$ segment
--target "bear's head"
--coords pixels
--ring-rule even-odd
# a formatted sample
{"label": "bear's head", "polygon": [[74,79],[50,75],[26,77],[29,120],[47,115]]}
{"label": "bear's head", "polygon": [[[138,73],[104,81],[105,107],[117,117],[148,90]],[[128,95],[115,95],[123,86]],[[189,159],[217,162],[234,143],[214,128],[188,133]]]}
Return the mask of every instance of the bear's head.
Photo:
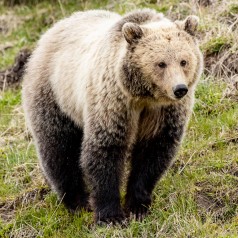
{"label": "bear's head", "polygon": [[183,21],[179,21],[171,22],[167,19],[142,25],[128,22],[123,25],[122,32],[127,45],[126,57],[123,60],[122,72],[124,77],[121,77],[123,86],[133,97],[148,98],[161,103],[169,103],[177,101],[183,98],[188,94],[193,91],[197,81],[201,74],[203,65],[202,57],[195,35],[199,19],[195,16],[189,16]]}

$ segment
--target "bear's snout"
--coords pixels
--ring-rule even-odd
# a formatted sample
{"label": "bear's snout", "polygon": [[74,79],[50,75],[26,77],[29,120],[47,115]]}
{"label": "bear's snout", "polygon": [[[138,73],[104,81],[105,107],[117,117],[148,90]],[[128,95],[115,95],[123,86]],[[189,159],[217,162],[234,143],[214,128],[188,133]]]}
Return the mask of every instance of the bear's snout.
{"label": "bear's snout", "polygon": [[173,91],[175,96],[177,97],[175,98],[181,98],[185,96],[187,94],[188,90],[187,86],[184,84],[178,84],[177,86],[173,87]]}

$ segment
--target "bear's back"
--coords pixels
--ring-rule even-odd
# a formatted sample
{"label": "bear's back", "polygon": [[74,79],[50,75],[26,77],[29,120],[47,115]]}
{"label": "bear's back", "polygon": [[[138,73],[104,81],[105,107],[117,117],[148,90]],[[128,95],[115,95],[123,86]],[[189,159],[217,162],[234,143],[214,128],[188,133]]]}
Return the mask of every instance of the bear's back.
{"label": "bear's back", "polygon": [[38,43],[37,47],[33,53],[27,68],[28,69],[25,77],[27,78],[30,71],[34,70],[34,77],[31,77],[31,82],[33,79],[38,80],[35,74],[37,72],[44,68],[44,73],[48,72],[49,76],[53,74],[59,64],[70,62],[71,67],[64,66],[64,69],[75,67],[71,64],[77,63],[78,59],[82,62],[85,54],[85,61],[89,58],[90,52],[94,54],[97,49],[97,45],[101,46],[101,42],[107,34],[107,31],[111,28],[113,24],[121,18],[121,16],[117,14],[102,10],[93,10],[85,12],[78,12],[69,17],[58,22],[42,36]]}
{"label": "bear's back", "polygon": [[24,79],[23,86],[28,98],[33,96],[43,88],[51,87],[56,98],[57,103],[66,114],[78,121],[82,121],[83,108],[85,107],[86,87],[91,74],[95,74],[94,61],[97,57],[99,49],[108,45],[104,42],[108,36],[107,32],[121,17],[120,15],[106,11],[100,10],[92,10],[85,12],[78,12],[69,17],[58,22],[42,36],[28,63]]}
{"label": "bear's back", "polygon": [[52,28],[53,34],[57,34],[59,33],[64,43],[72,42],[74,40],[81,40],[85,43],[91,43],[90,39],[91,40],[95,39],[95,37],[99,37],[105,35],[109,28],[117,21],[122,17],[118,14],[107,11],[101,10],[93,10],[85,12],[78,12],[74,14],[70,17],[63,20],[59,22]]}

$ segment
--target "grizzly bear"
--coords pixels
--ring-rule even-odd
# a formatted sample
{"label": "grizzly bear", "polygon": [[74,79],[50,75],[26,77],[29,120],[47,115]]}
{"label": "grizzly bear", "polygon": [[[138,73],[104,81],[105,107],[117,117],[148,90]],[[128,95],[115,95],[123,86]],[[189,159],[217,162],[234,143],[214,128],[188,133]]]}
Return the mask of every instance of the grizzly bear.
{"label": "grizzly bear", "polygon": [[[128,214],[140,221],[146,214],[151,204],[151,195],[157,181],[171,164],[180,144],[193,107],[195,87],[202,71],[203,59],[195,35],[198,22],[197,16],[188,16],[185,20],[172,22],[154,10],[142,9],[123,16],[103,10],[94,10],[83,12],[78,12],[67,18],[58,22],[42,36],[27,65],[23,86],[23,105],[27,122],[35,142],[41,167],[48,182],[68,209],[72,211],[89,206],[94,212],[96,222],[116,223],[122,221]],[[130,170],[127,183],[124,208],[123,210],[120,201],[120,188],[125,161],[130,161]]]}

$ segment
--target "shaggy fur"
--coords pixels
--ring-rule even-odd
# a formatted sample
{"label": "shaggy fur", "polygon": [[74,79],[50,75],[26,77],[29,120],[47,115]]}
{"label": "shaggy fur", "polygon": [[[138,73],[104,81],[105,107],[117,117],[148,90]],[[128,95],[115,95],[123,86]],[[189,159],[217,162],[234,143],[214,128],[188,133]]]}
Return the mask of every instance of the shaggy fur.
{"label": "shaggy fur", "polygon": [[[117,14],[105,11],[97,11],[79,12],[70,17],[59,22],[43,35],[28,64],[23,86],[23,103],[26,119],[35,141],[42,169],[47,179],[65,205],[71,210],[87,206],[88,200],[94,211],[96,221],[113,222],[124,220],[124,212],[121,206],[119,189],[125,160],[131,159],[131,170],[127,188],[125,210],[127,214],[131,214],[137,219],[144,217],[151,203],[151,195],[155,184],[169,166],[178,149],[193,106],[194,90],[202,69],[202,57],[194,36],[198,22],[196,17],[190,16],[183,21],[171,22],[155,11],[146,9],[133,12],[122,17]],[[187,94],[179,98],[174,93],[178,85],[182,85],[188,89]]]}

